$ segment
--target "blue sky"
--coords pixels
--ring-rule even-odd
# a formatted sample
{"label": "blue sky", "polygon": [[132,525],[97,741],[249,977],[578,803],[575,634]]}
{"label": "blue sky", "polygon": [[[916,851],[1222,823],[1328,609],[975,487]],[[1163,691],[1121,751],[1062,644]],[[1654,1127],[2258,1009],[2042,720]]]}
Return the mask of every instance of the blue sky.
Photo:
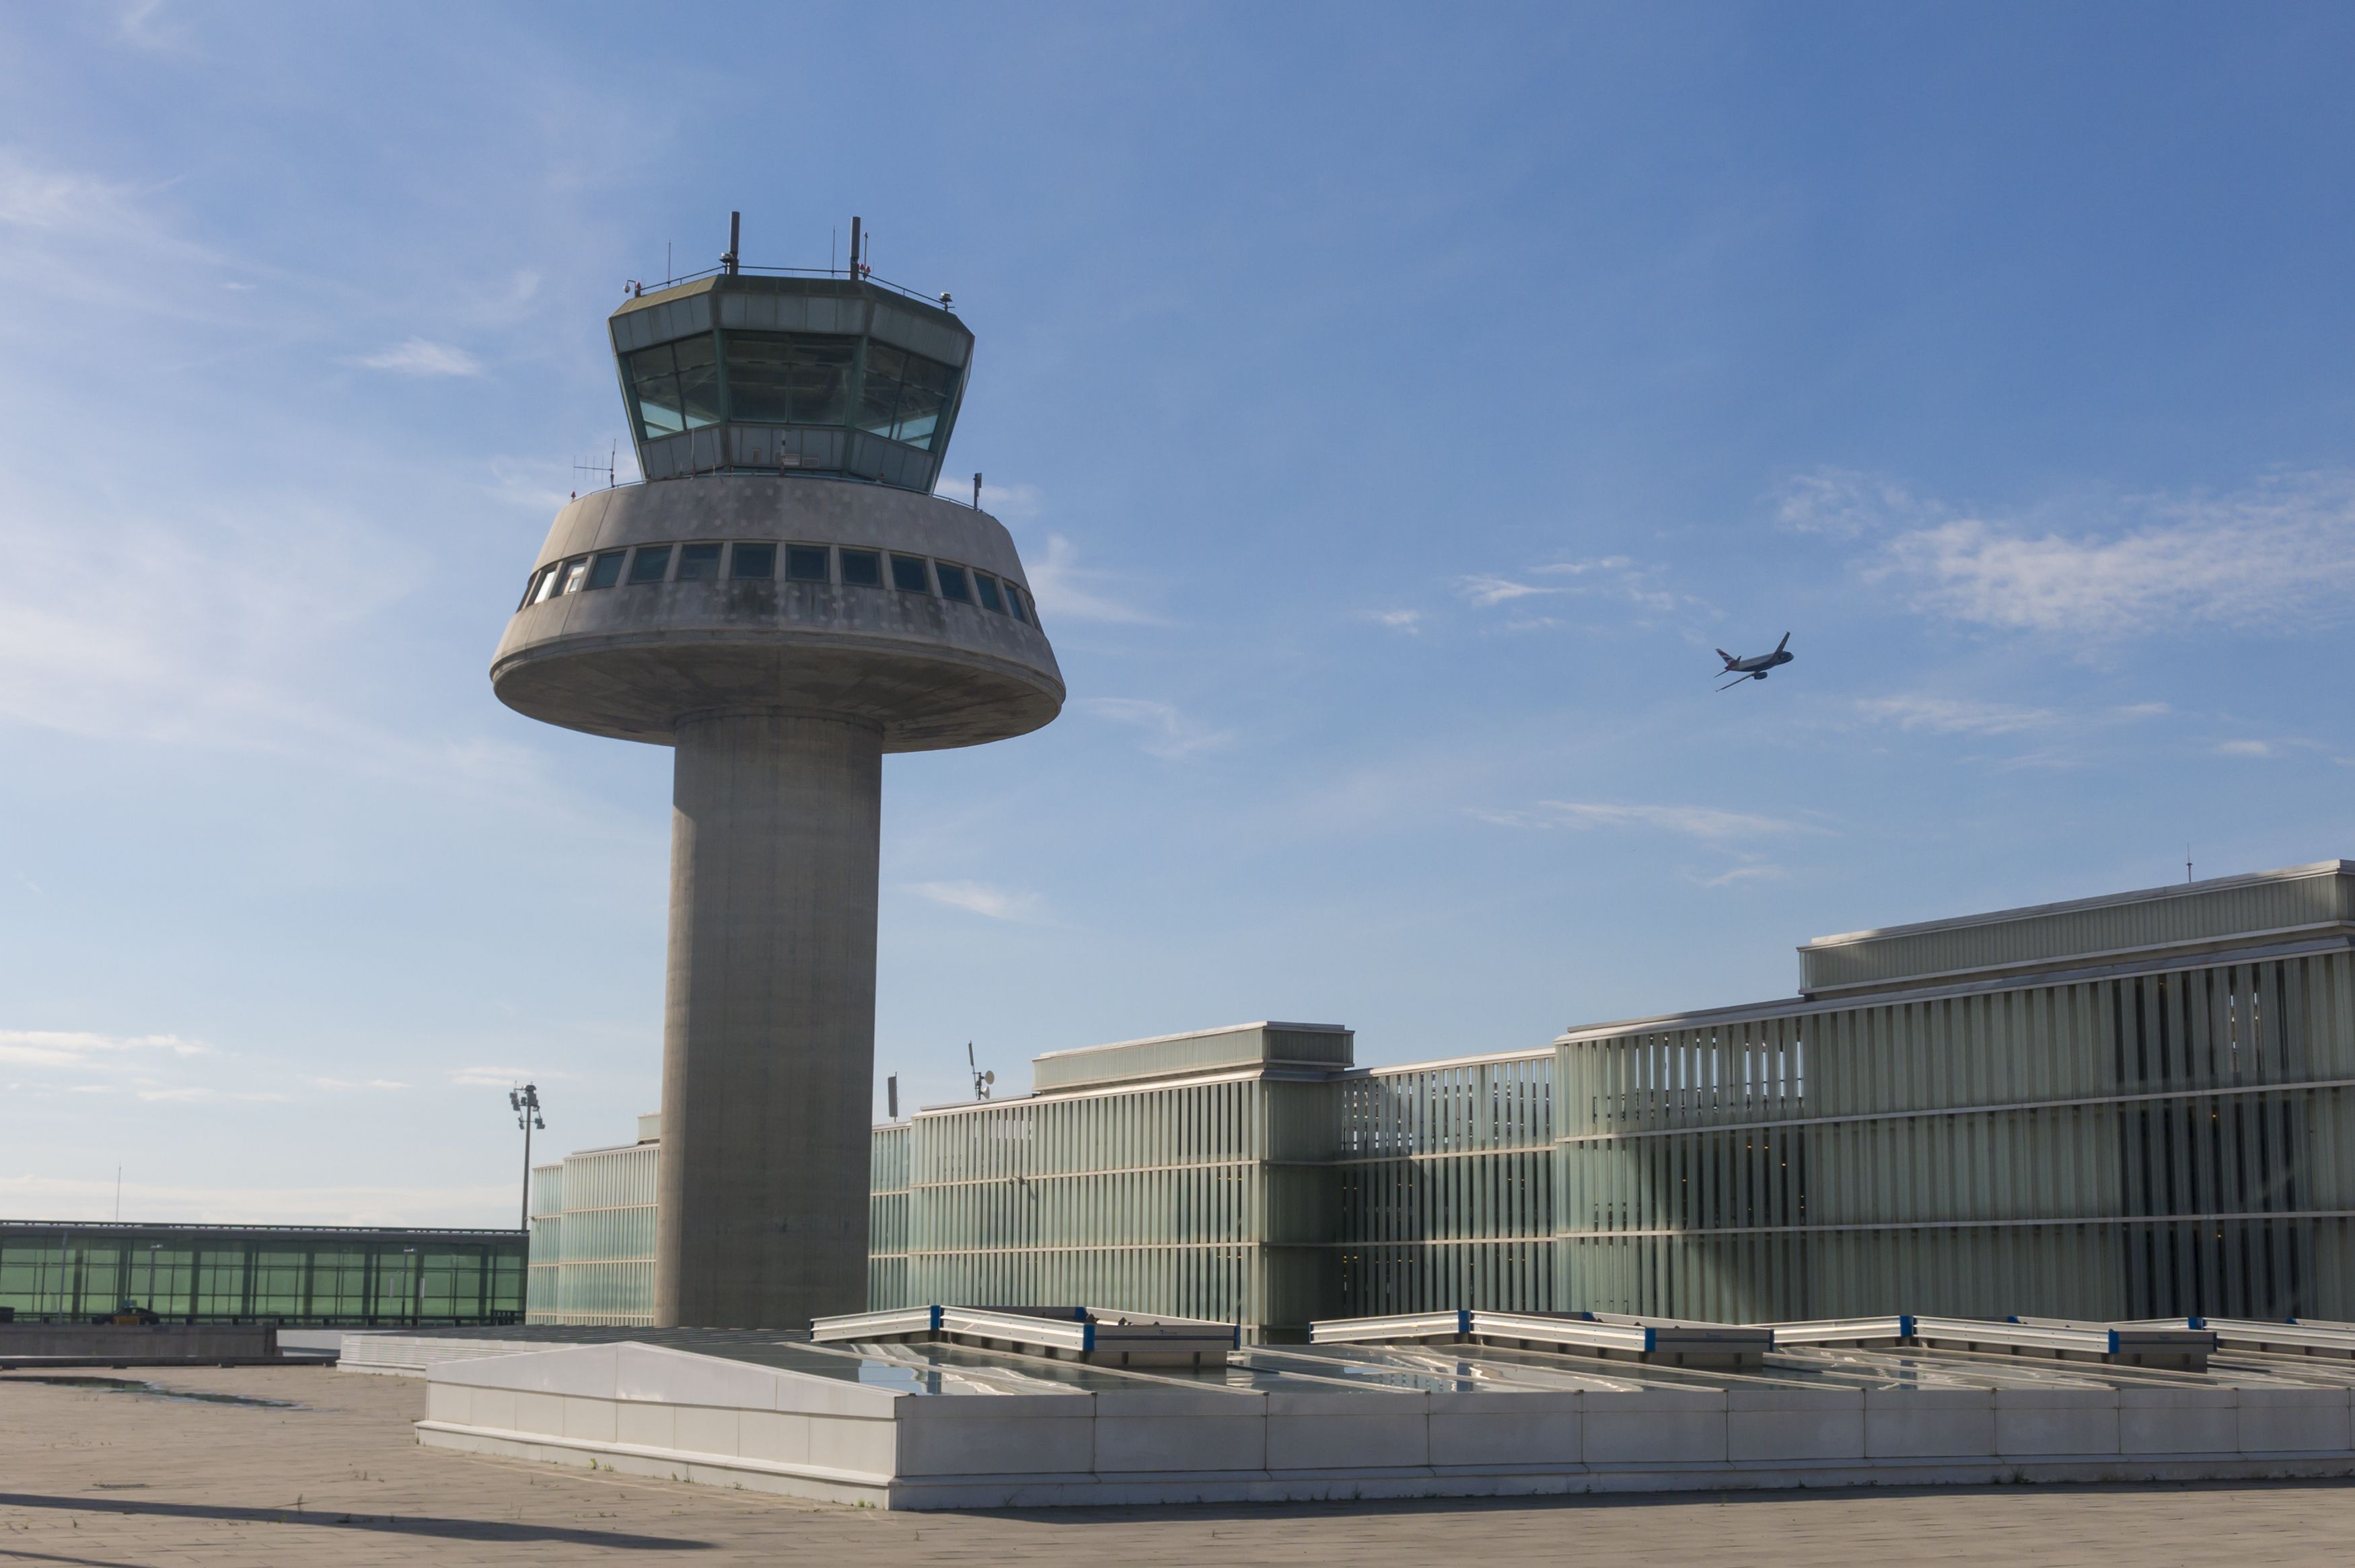
{"label": "blue sky", "polygon": [[[514,1213],[517,1143],[503,1089],[536,1076],[559,1149],[622,1141],[657,1096],[669,754],[538,726],[492,699],[486,661],[575,463],[623,436],[601,324],[628,280],[709,264],[740,207],[751,261],[814,265],[858,213],[879,274],[955,296],[981,346],[948,471],[981,471],[1027,558],[1072,699],[1038,736],[887,766],[878,1062],[918,1104],[958,1096],[965,1043],[1018,1084],[1036,1052],[1264,1016],[1349,1023],[1369,1063],[1538,1044],[1569,1023],[1788,994],[1809,936],[2172,881],[2348,853],[2355,740],[2341,684],[2355,553],[2351,14],[2334,6],[1190,6],[234,7],[5,5],[0,22],[0,1213],[69,1217],[130,1217],[496,1224]],[[1757,652],[1792,630],[1796,665],[1719,695],[1712,647]]]}

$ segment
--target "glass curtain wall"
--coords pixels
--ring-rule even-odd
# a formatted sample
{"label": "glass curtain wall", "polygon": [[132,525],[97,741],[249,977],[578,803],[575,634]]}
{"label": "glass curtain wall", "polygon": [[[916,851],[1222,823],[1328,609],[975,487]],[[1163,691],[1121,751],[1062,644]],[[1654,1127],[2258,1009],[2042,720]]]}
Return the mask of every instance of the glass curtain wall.
{"label": "glass curtain wall", "polygon": [[164,1227],[0,1224],[0,1306],[11,1308],[18,1320],[83,1320],[112,1313],[125,1300],[170,1320],[377,1324],[514,1322],[522,1317],[524,1238],[511,1234],[365,1231],[293,1232],[264,1227]]}

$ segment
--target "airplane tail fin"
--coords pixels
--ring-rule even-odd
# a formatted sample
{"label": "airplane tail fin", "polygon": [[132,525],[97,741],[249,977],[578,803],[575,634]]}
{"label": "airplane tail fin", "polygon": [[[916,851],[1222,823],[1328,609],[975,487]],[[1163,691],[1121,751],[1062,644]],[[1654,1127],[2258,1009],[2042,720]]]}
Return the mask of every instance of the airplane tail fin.
{"label": "airplane tail fin", "polygon": [[1726,667],[1730,668],[1738,662],[1735,656],[1729,653],[1721,648],[1716,650]]}

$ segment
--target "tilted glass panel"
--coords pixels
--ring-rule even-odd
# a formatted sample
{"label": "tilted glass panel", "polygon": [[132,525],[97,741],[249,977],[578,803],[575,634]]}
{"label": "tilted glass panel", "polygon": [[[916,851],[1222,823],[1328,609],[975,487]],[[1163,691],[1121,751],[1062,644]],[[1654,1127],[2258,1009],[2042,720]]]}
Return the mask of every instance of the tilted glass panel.
{"label": "tilted glass panel", "polygon": [[721,546],[716,543],[687,545],[681,547],[677,581],[714,581],[718,577]]}
{"label": "tilted glass panel", "polygon": [[829,581],[828,553],[826,547],[794,546],[787,548],[787,576],[791,580],[818,582]]}
{"label": "tilted glass panel", "polygon": [[858,421],[859,429],[929,450],[957,381],[955,368],[919,355],[869,342]]}
{"label": "tilted glass panel", "polygon": [[1001,614],[1005,613],[1005,606],[1000,595],[997,580],[985,574],[976,572],[974,576],[975,584],[980,602],[986,609]]}
{"label": "tilted glass panel", "polygon": [[585,587],[593,589],[609,588],[616,585],[619,580],[626,552],[613,551],[601,554],[594,558]]}
{"label": "tilted glass panel", "polygon": [[579,557],[567,562],[562,572],[562,586],[559,591],[564,594],[570,594],[580,591],[585,579],[588,565],[587,557]]}
{"label": "tilted glass panel", "polygon": [[1017,620],[1028,623],[1030,618],[1026,609],[1022,593],[1013,583],[1004,583],[1004,591],[1011,612]]}
{"label": "tilted glass panel", "polygon": [[907,556],[894,554],[890,558],[893,587],[899,590],[920,593],[929,593],[929,584],[924,562],[922,557]]}
{"label": "tilted glass panel", "polygon": [[876,587],[881,584],[880,556],[877,551],[846,548],[840,551],[842,582],[847,585]]}
{"label": "tilted glass panel", "polygon": [[695,429],[717,423],[720,417],[719,376],[714,344],[709,335],[683,340],[671,345],[677,362],[681,406],[687,429]]}
{"label": "tilted glass panel", "polygon": [[629,583],[634,585],[661,582],[667,572],[672,547],[667,545],[638,547],[629,574]]}
{"label": "tilted glass panel", "polygon": [[942,415],[954,388],[956,373],[953,367],[921,355],[910,354],[904,355],[905,366],[893,432],[894,439],[925,449],[931,446]]}
{"label": "tilted glass panel", "polygon": [[661,344],[627,355],[628,376],[638,409],[642,439],[652,440],[677,433],[686,428],[677,387],[677,363],[672,345]]}
{"label": "tilted glass panel", "polygon": [[856,339],[815,338],[790,334],[731,332],[724,339],[731,418],[740,421],[837,425],[846,422],[849,373],[855,357]]}
{"label": "tilted glass panel", "polygon": [[942,593],[944,598],[962,602],[971,602],[972,597],[964,568],[943,562],[935,564]]}
{"label": "tilted glass panel", "polygon": [[907,356],[900,351],[871,341],[867,349],[867,366],[861,390],[857,424],[861,430],[887,437],[891,433],[900,387],[900,379]]}
{"label": "tilted glass panel", "polygon": [[773,579],[775,574],[776,547],[771,543],[738,543],[731,548],[730,577],[739,579]]}

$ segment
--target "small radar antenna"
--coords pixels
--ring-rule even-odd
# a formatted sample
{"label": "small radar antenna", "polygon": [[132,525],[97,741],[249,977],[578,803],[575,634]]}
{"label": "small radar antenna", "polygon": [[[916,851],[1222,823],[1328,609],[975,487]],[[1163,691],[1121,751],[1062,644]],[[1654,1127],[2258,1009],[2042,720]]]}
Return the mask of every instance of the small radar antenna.
{"label": "small radar antenna", "polygon": [[996,1073],[979,1069],[975,1055],[973,1044],[968,1041],[968,1065],[973,1079],[975,1100],[986,1100],[990,1098]]}

